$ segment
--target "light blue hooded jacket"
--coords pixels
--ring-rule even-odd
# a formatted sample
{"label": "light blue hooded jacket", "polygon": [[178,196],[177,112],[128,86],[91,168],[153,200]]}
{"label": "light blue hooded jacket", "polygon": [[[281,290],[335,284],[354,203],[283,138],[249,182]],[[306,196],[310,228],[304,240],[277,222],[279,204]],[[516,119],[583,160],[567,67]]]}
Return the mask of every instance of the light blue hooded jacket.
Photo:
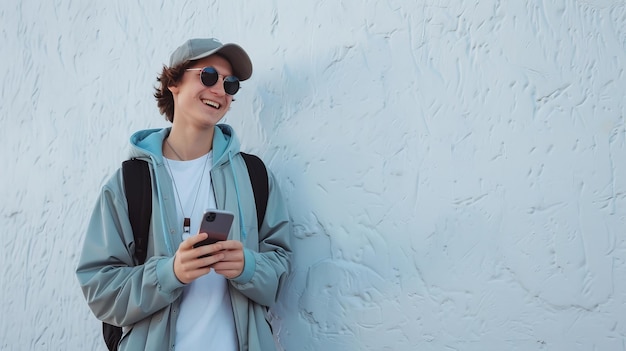
{"label": "light blue hooded jacket", "polygon": [[[110,324],[124,327],[124,334],[120,343],[120,350],[175,350],[175,327],[184,285],[176,277],[173,269],[174,255],[182,239],[182,228],[178,223],[174,191],[162,154],[162,144],[170,128],[139,131],[131,137],[131,156],[149,161],[152,179],[152,215],[146,261],[144,265],[135,266],[133,236],[128,214],[121,169],[116,172],[103,187],[90,221],[76,272],[78,280],[89,306],[97,318]],[[289,271],[291,251],[290,239],[291,229],[287,209],[275,178],[268,169],[269,193],[265,218],[259,232],[253,192],[245,162],[239,152],[239,143],[231,127],[224,124],[215,126],[211,175],[218,209],[232,211],[236,216],[228,239],[241,241],[244,245],[245,266],[241,275],[228,282],[240,350],[276,350],[275,344],[267,318],[267,308],[275,303],[279,290]]]}

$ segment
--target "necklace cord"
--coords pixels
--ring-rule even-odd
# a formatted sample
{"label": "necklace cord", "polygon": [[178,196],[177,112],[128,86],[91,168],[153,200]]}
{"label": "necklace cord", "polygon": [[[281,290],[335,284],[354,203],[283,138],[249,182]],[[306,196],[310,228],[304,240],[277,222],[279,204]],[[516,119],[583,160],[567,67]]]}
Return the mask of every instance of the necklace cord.
{"label": "necklace cord", "polygon": [[[172,170],[168,159],[164,157],[167,167],[170,173],[181,212],[183,215],[183,232],[189,233],[190,229],[190,224],[191,218],[186,216],[177,186],[174,174]],[[205,162],[199,184],[197,189],[192,208],[191,213],[193,215],[195,208],[198,197],[205,173],[208,162],[209,154],[208,152],[205,158]],[[167,139],[164,140],[170,148],[174,153],[181,161],[185,162],[176,152],[169,143]]]}
{"label": "necklace cord", "polygon": [[184,160],[176,151],[169,142],[168,138],[166,138],[165,141],[168,146],[173,152],[180,161],[184,161]]}

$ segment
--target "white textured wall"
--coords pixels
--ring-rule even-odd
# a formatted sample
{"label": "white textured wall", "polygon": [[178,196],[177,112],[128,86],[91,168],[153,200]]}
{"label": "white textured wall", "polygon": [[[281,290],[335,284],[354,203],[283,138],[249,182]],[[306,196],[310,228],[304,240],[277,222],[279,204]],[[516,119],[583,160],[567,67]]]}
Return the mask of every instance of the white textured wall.
{"label": "white textured wall", "polygon": [[287,350],[626,350],[626,99],[626,6],[623,0],[481,1],[402,0],[292,1],[71,1],[7,0],[0,2],[0,164],[1,291],[0,344],[1,350],[104,350],[98,322],[90,314],[75,280],[74,270],[87,221],[100,186],[126,156],[128,135],[140,128],[166,126],[151,95],[156,76],[174,48],[189,37],[212,36],[244,45],[256,66],[227,119],[239,132],[245,149],[262,155],[281,180],[296,227],[294,272],[275,312],[280,339]]}

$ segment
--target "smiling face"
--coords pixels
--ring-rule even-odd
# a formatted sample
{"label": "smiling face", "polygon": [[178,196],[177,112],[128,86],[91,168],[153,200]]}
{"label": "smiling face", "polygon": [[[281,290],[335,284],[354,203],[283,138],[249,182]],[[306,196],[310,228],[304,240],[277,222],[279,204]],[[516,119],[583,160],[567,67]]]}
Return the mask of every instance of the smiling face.
{"label": "smiling face", "polygon": [[232,74],[232,69],[230,63],[225,59],[220,56],[214,55],[196,61],[190,68],[200,68],[211,66],[215,68],[220,75],[217,83],[210,87],[203,85],[200,78],[200,70],[186,71],[181,80],[174,86],[167,87],[172,92],[174,103],[174,124],[181,124],[192,125],[202,129],[211,128],[217,124],[224,116],[230,107],[232,100],[232,96],[225,93],[223,82],[223,78]]}

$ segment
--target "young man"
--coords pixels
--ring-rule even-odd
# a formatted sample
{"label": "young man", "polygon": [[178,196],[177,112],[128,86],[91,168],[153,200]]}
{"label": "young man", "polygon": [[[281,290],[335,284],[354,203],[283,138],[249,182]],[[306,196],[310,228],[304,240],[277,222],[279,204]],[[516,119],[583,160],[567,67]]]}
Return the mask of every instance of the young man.
{"label": "young man", "polygon": [[[221,43],[214,39],[190,39],[172,53],[169,65],[163,68],[155,94],[160,110],[172,124],[171,128],[138,131],[131,138],[132,156],[148,162],[152,181],[152,213],[146,262],[135,266],[133,236],[125,197],[122,171],[118,170],[104,186],[90,220],[76,274],[88,304],[98,319],[123,328],[124,333],[119,345],[119,350],[275,350],[276,346],[267,319],[267,308],[275,302],[279,289],[289,270],[291,228],[285,204],[273,174],[268,171],[269,191],[266,213],[259,231],[254,196],[245,162],[240,153],[238,141],[230,125],[218,124],[229,109],[240,82],[252,75],[252,65],[246,52],[238,45]],[[207,209],[226,210],[236,214],[227,240],[204,246],[193,246],[208,237],[206,233],[198,233],[203,213]]]}

